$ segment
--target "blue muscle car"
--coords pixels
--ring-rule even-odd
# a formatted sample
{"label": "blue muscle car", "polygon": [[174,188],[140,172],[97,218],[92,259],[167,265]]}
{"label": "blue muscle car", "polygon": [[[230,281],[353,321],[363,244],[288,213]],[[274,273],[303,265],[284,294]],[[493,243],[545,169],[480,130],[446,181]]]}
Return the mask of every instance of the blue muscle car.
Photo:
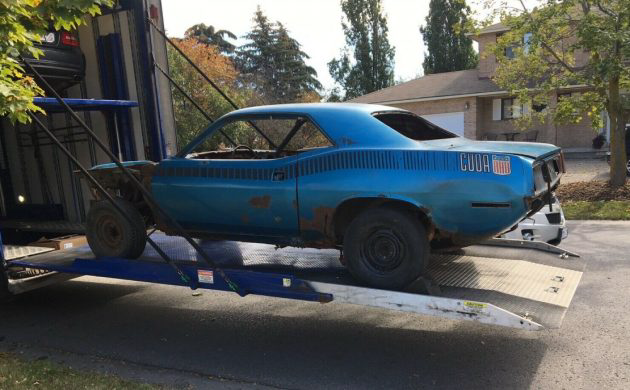
{"label": "blue muscle car", "polygon": [[[424,272],[431,248],[462,247],[496,236],[545,205],[564,171],[563,159],[559,148],[549,144],[473,141],[459,137],[407,111],[385,106],[353,104],[294,104],[246,108],[229,113],[212,124],[178,154],[158,163],[143,161],[125,163],[150,190],[158,203],[194,237],[268,243],[276,245],[342,249],[344,263],[355,278],[368,285],[385,288],[402,288]],[[103,200],[93,203],[88,216],[87,239],[94,253],[100,256],[138,257],[144,250],[147,226],[154,225],[168,234],[176,234],[127,182],[112,163],[92,168],[101,182],[119,196],[118,202],[135,223],[121,217],[112,205]]]}

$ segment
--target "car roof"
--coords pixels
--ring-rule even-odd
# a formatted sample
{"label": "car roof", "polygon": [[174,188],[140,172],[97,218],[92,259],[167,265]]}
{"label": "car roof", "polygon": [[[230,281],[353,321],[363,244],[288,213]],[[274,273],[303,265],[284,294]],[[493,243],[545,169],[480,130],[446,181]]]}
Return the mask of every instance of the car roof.
{"label": "car roof", "polygon": [[227,119],[234,116],[296,114],[310,116],[338,146],[375,147],[381,146],[396,147],[402,147],[409,146],[415,143],[375,118],[373,114],[379,112],[409,112],[403,109],[381,105],[354,103],[297,103],[293,104],[282,104],[252,107],[236,110],[225,115],[222,119]]}
{"label": "car roof", "polygon": [[227,116],[236,115],[278,113],[301,113],[314,115],[326,113],[330,114],[337,113],[371,114],[375,112],[388,111],[406,111],[401,109],[382,105],[357,103],[293,103],[289,104],[283,104],[256,106],[241,109],[230,112]]}

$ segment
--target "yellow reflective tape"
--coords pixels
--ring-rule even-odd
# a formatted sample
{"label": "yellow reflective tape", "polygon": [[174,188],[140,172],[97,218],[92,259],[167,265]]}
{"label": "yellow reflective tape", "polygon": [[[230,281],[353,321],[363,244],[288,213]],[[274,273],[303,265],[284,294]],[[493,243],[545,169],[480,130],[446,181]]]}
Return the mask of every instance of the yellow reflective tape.
{"label": "yellow reflective tape", "polygon": [[487,304],[483,303],[468,301],[464,301],[464,306],[471,308],[478,309],[483,309],[487,307]]}

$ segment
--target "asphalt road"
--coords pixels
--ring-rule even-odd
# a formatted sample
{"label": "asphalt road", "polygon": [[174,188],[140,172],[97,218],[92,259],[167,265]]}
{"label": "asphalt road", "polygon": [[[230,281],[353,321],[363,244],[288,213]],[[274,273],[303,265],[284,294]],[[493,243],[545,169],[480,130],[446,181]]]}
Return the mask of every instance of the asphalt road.
{"label": "asphalt road", "polygon": [[8,350],[34,358],[46,358],[78,368],[117,373],[123,377],[183,388],[344,388],[561,388],[565,389],[630,388],[630,223],[610,222],[570,223],[570,235],[563,246],[588,257],[589,264],[561,329],[530,332],[488,326],[470,322],[445,320],[375,309],[333,304],[325,305],[259,297],[240,298],[232,294],[208,292],[194,297],[188,289],[83,277],[25,295],[15,302],[0,308],[0,350]]}

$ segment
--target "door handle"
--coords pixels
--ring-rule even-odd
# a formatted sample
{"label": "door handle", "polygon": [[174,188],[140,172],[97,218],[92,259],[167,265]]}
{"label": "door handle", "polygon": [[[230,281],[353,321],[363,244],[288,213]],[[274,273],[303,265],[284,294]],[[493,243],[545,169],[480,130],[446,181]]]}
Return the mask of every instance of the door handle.
{"label": "door handle", "polygon": [[281,181],[285,180],[286,176],[285,172],[282,170],[274,170],[272,174],[272,181]]}

